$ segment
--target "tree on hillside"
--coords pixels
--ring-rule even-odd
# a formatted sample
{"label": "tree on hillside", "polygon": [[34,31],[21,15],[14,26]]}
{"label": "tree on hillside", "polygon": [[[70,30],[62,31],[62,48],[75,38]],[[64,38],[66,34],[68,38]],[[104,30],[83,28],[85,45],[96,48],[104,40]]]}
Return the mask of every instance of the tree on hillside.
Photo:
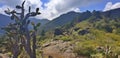
{"label": "tree on hillside", "polygon": [[6,33],[9,38],[9,39],[11,46],[10,45],[13,56],[13,58],[18,58],[19,54],[20,55],[22,47],[23,48],[24,48],[27,53],[30,57],[31,58],[36,58],[36,35],[37,29],[40,25],[40,23],[36,24],[35,25],[32,21],[31,24],[33,25],[33,29],[31,32],[28,28],[29,23],[30,25],[30,20],[28,20],[30,16],[31,17],[36,16],[42,13],[39,12],[39,7],[38,9],[37,7],[35,12],[31,12],[31,7],[29,7],[28,12],[29,13],[25,13],[25,8],[24,7],[25,1],[21,4],[23,5],[17,5],[16,8],[22,11],[19,13],[15,10],[12,10],[12,11],[8,9],[9,10],[5,10],[5,13],[9,15],[11,15],[11,20],[15,21],[14,22],[9,24],[9,25],[3,28],[2,29],[6,31]]}

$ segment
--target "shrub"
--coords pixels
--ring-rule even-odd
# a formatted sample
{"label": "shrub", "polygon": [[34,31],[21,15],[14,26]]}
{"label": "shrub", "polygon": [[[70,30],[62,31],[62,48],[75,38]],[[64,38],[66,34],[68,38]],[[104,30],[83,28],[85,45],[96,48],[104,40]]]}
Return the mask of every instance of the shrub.
{"label": "shrub", "polygon": [[95,53],[97,54],[93,54],[92,53],[91,58],[104,58],[103,54],[101,53]]}
{"label": "shrub", "polygon": [[63,36],[59,39],[61,40],[66,41],[71,41],[72,39],[68,36]]}

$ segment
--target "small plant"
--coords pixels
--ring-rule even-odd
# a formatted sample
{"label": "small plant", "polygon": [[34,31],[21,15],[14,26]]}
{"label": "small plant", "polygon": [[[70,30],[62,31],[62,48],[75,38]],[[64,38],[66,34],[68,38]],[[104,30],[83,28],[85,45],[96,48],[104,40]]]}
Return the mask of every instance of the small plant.
{"label": "small plant", "polygon": [[104,58],[104,57],[102,53],[98,53],[97,54],[93,54],[92,53],[91,58]]}
{"label": "small plant", "polygon": [[60,40],[67,41],[71,41],[73,39],[68,36],[62,36],[61,35]]}

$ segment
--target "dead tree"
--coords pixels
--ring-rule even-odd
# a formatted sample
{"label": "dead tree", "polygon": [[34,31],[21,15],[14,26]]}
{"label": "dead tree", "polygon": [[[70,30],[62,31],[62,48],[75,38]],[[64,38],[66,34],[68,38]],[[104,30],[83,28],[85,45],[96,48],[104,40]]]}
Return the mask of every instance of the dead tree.
{"label": "dead tree", "polygon": [[[17,7],[16,8],[21,10],[21,11],[19,14],[16,10],[12,10],[12,11],[8,9],[9,10],[5,10],[5,13],[9,15],[11,15],[11,19],[14,20],[14,23],[10,23],[7,27],[3,28],[6,32],[10,39],[12,46],[11,45],[12,48],[11,49],[13,54],[13,58],[17,58],[18,56],[21,52],[20,48],[21,49],[24,48],[26,52],[27,52],[30,57],[31,58],[36,58],[36,50],[35,52],[36,48],[36,35],[37,29],[40,25],[40,23],[36,24],[32,23],[33,27],[33,31],[31,33],[30,30],[28,28],[29,23],[30,25],[30,20],[28,20],[30,16],[31,17],[36,16],[42,13],[39,12],[39,7],[38,9],[37,7],[35,12],[31,12],[31,7],[29,7],[27,15],[25,12],[25,7],[24,9],[25,0],[20,7],[20,5],[15,6]],[[31,45],[31,41],[32,39],[32,43]]]}

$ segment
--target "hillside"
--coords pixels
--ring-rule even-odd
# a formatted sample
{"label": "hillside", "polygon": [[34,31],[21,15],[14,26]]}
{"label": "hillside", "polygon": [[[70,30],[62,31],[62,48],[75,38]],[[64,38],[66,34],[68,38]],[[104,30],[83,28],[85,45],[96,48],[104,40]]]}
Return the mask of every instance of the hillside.
{"label": "hillside", "polygon": [[[57,58],[64,57],[69,57],[66,55],[71,55],[70,57],[76,58],[75,57],[76,54],[76,57],[95,58],[117,58],[120,53],[120,36],[120,13],[119,11],[120,9],[115,9],[105,12],[97,11],[89,12],[89,11],[81,13],[81,15],[77,16],[75,20],[74,18],[69,24],[64,24],[66,25],[59,27],[61,28],[56,28],[56,29],[52,31],[48,31],[44,39],[47,40],[45,45],[43,43],[44,49],[45,54],[50,55],[53,57],[59,57]],[[54,49],[52,52],[51,49]],[[59,47],[58,49],[56,48]],[[62,47],[61,45],[62,43]],[[51,40],[53,41],[50,41]],[[47,51],[49,52],[46,52]],[[59,52],[56,52],[57,51]]]}
{"label": "hillside", "polygon": [[[56,29],[54,28],[60,27],[70,22],[76,18],[76,17],[80,15],[80,13],[78,13],[71,11],[73,12],[69,12],[58,17],[47,23],[44,27],[45,30],[49,30]],[[48,29],[48,28],[49,28],[50,29]]]}
{"label": "hillside", "polygon": [[[88,10],[85,12],[79,13],[71,11],[73,12],[69,12],[58,17],[54,19],[46,24],[45,23],[44,29],[46,30],[52,30],[53,29],[54,30],[56,28],[63,27],[61,26],[72,24],[72,26],[75,22],[75,24],[85,20],[88,19],[90,19],[90,21],[97,21],[98,19],[98,22],[100,18],[101,19],[105,17],[105,18],[116,19],[120,18],[120,11],[119,13],[120,8],[116,9],[115,9],[108,11],[104,12],[100,11],[95,11],[95,10],[92,12],[88,11]],[[48,28],[49,28],[50,29],[48,29]]]}
{"label": "hillside", "polygon": [[[33,18],[32,18],[29,20],[36,22],[34,23],[39,23],[40,21],[43,25],[40,30],[42,29],[41,34],[40,36],[39,34],[39,30],[36,38],[37,42],[37,48],[36,50],[37,58],[41,57],[52,58],[67,58],[65,57],[72,58],[117,58],[120,54],[120,14],[119,9],[120,8],[116,9],[104,12],[100,11],[93,10],[95,11],[91,12],[89,11],[78,13],[74,12],[70,12],[62,15],[58,17],[51,21],[45,20],[43,20],[45,23],[42,22],[42,20],[36,20]],[[6,44],[7,41],[4,40],[9,40],[4,36],[2,37],[0,37],[1,40],[0,45],[2,48],[0,48],[0,50],[4,49],[6,50],[2,52],[4,52],[8,51]],[[20,56],[26,57],[29,55],[26,55],[24,50],[23,50]],[[47,30],[46,32],[43,30]],[[4,42],[5,41],[5,44]]]}

